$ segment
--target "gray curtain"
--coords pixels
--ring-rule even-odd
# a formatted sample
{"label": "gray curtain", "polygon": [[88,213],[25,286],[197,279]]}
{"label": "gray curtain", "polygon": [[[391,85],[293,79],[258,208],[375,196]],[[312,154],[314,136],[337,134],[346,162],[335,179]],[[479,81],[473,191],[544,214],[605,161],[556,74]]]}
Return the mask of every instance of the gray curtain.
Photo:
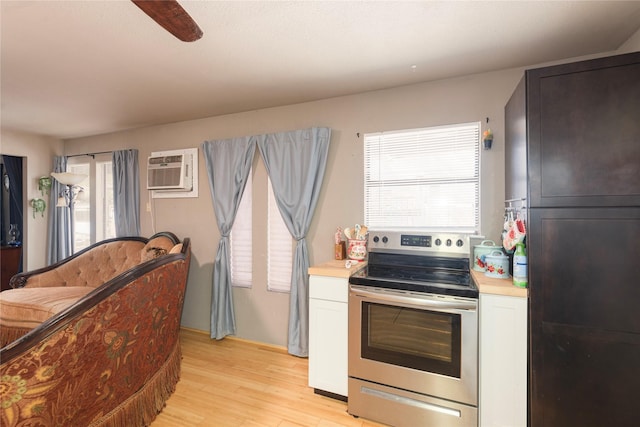
{"label": "gray curtain", "polygon": [[221,236],[214,264],[211,318],[211,338],[220,339],[236,332],[231,283],[230,256],[230,233],[250,171],[255,149],[255,137],[242,137],[230,139],[204,142],[202,146],[218,228]]}
{"label": "gray curtain", "polygon": [[132,149],[130,150],[124,150],[114,151],[112,155],[113,182],[114,202],[114,216],[116,232],[116,237],[133,236],[139,236],[141,232],[140,229],[140,192],[138,150]]}
{"label": "gray curtain", "polygon": [[297,243],[293,259],[290,304],[288,338],[288,353],[305,358],[308,354],[308,279],[309,257],[306,240],[306,236],[312,219],[324,177],[331,133],[330,128],[312,128],[274,134],[261,135],[258,139],[258,145],[271,181],[279,210],[287,227]]}
{"label": "gray curtain", "polygon": [[[52,186],[49,193],[48,210],[48,235],[47,260],[48,266],[72,255],[72,247],[70,221],[70,213],[68,208],[57,208],[56,206],[58,197],[63,189],[65,187],[56,180],[52,178]],[[53,172],[66,172],[67,158],[63,156],[54,156]]]}

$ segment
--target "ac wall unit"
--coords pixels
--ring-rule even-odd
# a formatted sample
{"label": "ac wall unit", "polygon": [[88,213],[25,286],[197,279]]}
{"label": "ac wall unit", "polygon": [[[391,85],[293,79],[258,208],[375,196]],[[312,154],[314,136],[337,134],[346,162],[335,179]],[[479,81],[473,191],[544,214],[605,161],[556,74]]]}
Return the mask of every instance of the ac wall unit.
{"label": "ac wall unit", "polygon": [[148,158],[147,171],[147,187],[149,190],[164,191],[191,191],[193,187],[193,155],[186,153],[168,155],[152,155]]}

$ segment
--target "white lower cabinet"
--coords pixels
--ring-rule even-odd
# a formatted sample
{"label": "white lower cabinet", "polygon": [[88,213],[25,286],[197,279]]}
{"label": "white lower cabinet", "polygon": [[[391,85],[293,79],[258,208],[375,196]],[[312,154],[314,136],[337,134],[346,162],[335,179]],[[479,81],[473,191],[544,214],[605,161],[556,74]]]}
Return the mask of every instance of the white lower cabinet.
{"label": "white lower cabinet", "polygon": [[527,298],[488,294],[480,294],[479,307],[480,327],[479,348],[479,427],[526,427],[527,423]]}
{"label": "white lower cabinet", "polygon": [[324,391],[346,397],[348,392],[348,279],[342,278],[311,275],[309,285],[309,341],[308,376],[309,386],[319,391]]}

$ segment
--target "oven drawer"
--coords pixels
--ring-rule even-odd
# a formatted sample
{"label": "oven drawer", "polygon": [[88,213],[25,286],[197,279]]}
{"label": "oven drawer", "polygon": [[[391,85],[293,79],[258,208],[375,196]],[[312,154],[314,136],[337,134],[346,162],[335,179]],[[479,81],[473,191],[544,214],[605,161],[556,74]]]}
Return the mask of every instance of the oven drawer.
{"label": "oven drawer", "polygon": [[425,395],[353,378],[349,378],[349,391],[348,412],[354,416],[361,416],[397,427],[433,426],[444,427],[478,426],[478,412],[476,407],[462,404]]}

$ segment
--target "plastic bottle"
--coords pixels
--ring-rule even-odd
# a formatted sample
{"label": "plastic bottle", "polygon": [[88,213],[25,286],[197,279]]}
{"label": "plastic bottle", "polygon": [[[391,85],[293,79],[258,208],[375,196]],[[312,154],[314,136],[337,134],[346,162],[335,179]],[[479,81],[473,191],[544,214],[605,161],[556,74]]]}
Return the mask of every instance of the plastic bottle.
{"label": "plastic bottle", "polygon": [[527,256],[525,251],[525,247],[523,243],[517,243],[516,248],[513,259],[513,284],[518,287],[526,288],[528,283],[527,280]]}

